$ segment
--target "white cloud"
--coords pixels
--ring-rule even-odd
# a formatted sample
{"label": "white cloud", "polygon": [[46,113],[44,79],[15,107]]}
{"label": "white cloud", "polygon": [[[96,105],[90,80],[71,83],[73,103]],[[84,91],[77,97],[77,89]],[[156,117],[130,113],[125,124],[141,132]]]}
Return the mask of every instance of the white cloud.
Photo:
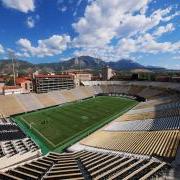
{"label": "white cloud", "polygon": [[133,59],[133,55],[136,53],[151,54],[166,53],[170,53],[174,54],[179,52],[180,50],[180,41],[174,42],[176,43],[168,42],[158,42],[155,37],[148,33],[144,34],[135,38],[121,38],[116,46],[111,46],[107,45],[101,48],[99,47],[84,47],[77,50],[74,55],[78,56],[83,55],[91,55],[95,57],[101,58],[106,61],[116,61],[123,58],[127,59],[128,58]]}
{"label": "white cloud", "polygon": [[[79,7],[81,4],[83,0],[78,0],[74,11],[73,14],[73,16],[76,16],[78,11]],[[92,3],[90,2],[88,1],[88,3]]]}
{"label": "white cloud", "polygon": [[79,7],[83,0],[78,0],[77,3],[77,5],[75,6]]}
{"label": "white cloud", "polygon": [[67,7],[66,6],[62,6],[64,7],[58,9],[62,12],[66,12],[67,11]]}
{"label": "white cloud", "polygon": [[[63,13],[67,11],[68,7],[63,4],[65,4],[64,0],[58,0],[57,2],[57,6],[58,10],[62,12]],[[68,1],[68,3],[69,3],[69,2]]]}
{"label": "white cloud", "polygon": [[29,58],[30,56],[27,52],[21,53],[20,52],[16,52],[15,55],[16,58]]}
{"label": "white cloud", "polygon": [[0,54],[3,54],[5,52],[4,48],[0,43]]}
{"label": "white cloud", "polygon": [[[180,13],[176,12],[173,14],[174,11],[172,7],[168,7],[163,9],[158,9],[151,11],[147,11],[149,7],[149,3],[153,0],[88,0],[88,4],[85,10],[84,16],[80,18],[74,23],[72,25],[74,29],[78,34],[71,42],[69,35],[54,35],[48,38],[49,39],[38,40],[36,45],[32,45],[31,40],[21,38],[17,43],[20,48],[20,52],[16,52],[17,56],[27,57],[31,56],[42,57],[60,54],[71,46],[77,48],[74,55],[90,55],[101,58],[107,61],[111,61],[118,60],[122,58],[131,58],[136,53],[152,54],[163,53],[176,53],[180,48],[180,42],[160,42],[160,36],[167,32],[173,31],[176,27],[171,23],[167,23]],[[34,16],[29,16],[26,22],[29,28],[33,28],[35,26],[38,19]],[[64,6],[65,0],[58,0],[57,4],[60,11],[65,12],[69,6]],[[78,0],[76,3],[77,7],[82,3],[82,0]],[[75,10],[74,15],[78,12]],[[66,3],[70,4],[70,0]],[[163,26],[162,24],[168,24]]]}
{"label": "white cloud", "polygon": [[94,1],[96,0],[88,0],[88,2],[89,4],[93,2]]}
{"label": "white cloud", "polygon": [[173,24],[171,23],[167,24],[166,26],[162,26],[158,27],[158,28],[154,33],[155,36],[160,36],[165,33],[169,32],[173,32],[171,31],[175,30],[175,28]]}
{"label": "white cloud", "polygon": [[180,55],[177,55],[172,58],[172,59],[176,60],[180,60]]}
{"label": "white cloud", "polygon": [[21,52],[26,53],[32,56],[43,57],[47,56],[51,56],[55,55],[60,54],[65,50],[67,49],[68,45],[69,42],[70,44],[70,36],[66,35],[54,35],[47,39],[39,40],[38,39],[38,44],[36,47],[32,45],[30,41],[28,39],[22,38],[17,41],[17,43],[20,47],[21,48]]}
{"label": "white cloud", "polygon": [[[142,34],[155,27],[162,21],[167,21],[167,18],[170,17],[169,13],[171,12],[172,8],[160,9],[154,11],[151,15],[147,16],[145,13],[147,9],[148,9],[148,3],[152,0],[135,0],[131,1],[121,0],[98,0],[94,1],[86,7],[84,17],[81,17],[77,23],[71,24],[74,28],[79,35],[79,36],[74,39],[74,42],[80,46],[103,46],[106,44],[110,43],[113,38],[118,38],[126,36],[132,36],[140,33]],[[141,11],[145,8],[146,10],[143,10],[143,14]]]}
{"label": "white cloud", "polygon": [[119,41],[117,48],[116,46],[116,51],[120,53],[130,54],[133,53],[137,52],[146,53],[150,53],[154,54],[161,53],[165,53],[169,52],[174,53],[180,51],[180,41],[174,42],[176,43],[168,42],[157,42],[157,41],[153,36],[148,33],[146,35],[140,36],[136,39],[128,38],[123,38],[123,39]]}
{"label": "white cloud", "polygon": [[[78,36],[73,39],[73,46],[79,49],[75,51],[75,55],[96,55],[101,57],[105,60],[117,60],[124,57],[127,58],[131,56],[136,53],[144,53],[148,54],[151,53],[155,54],[160,53],[167,53],[165,52],[173,53],[178,51],[180,42],[158,42],[157,38],[164,33],[168,32],[173,31],[175,27],[172,23],[167,24],[167,26],[160,26],[160,24],[172,20],[176,16],[180,14],[176,12],[173,15],[173,8],[169,7],[162,9],[158,9],[154,10],[151,14],[147,13],[149,7],[149,3],[153,0],[135,0],[131,1],[121,0],[97,0],[92,2],[86,7],[85,11],[84,16],[80,18],[77,22],[72,24],[73,27],[78,34]],[[149,33],[154,31],[152,35]]]}
{"label": "white cloud", "polygon": [[38,14],[37,15],[33,17],[31,16],[27,17],[26,22],[27,26],[30,28],[36,27],[35,26],[37,22],[38,20],[39,22],[40,16]]}
{"label": "white cloud", "polygon": [[35,21],[32,17],[28,17],[26,21],[26,23],[29,28],[33,28],[35,25]]}
{"label": "white cloud", "polygon": [[35,7],[34,0],[1,0],[3,4],[5,7],[15,9],[19,11],[24,13],[28,13],[30,11],[34,11]]}

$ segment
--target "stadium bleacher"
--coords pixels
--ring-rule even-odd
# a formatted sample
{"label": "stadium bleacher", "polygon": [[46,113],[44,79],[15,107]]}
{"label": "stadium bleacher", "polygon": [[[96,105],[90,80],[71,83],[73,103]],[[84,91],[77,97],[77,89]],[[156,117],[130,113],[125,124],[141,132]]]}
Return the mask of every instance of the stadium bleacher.
{"label": "stadium bleacher", "polygon": [[153,107],[159,105],[167,104],[173,102],[179,102],[179,100],[180,100],[178,96],[174,95],[175,96],[170,96],[160,97],[153,100],[149,100],[145,102],[141,102],[135,107],[132,109],[142,109],[150,107]]}
{"label": "stadium bleacher", "polygon": [[108,131],[98,131],[89,136],[83,140],[82,139],[81,144],[93,147],[112,150],[115,151],[125,152],[129,153],[147,155],[151,156],[153,155],[160,156],[166,158],[174,158],[176,154],[176,152],[179,142],[179,132],[178,130],[174,131],[142,131],[124,132],[118,131],[120,132]]}
{"label": "stadium bleacher", "polygon": [[87,98],[88,96],[83,92],[81,87],[78,87],[72,90],[71,91],[76,98],[76,100],[79,100]]}
{"label": "stadium bleacher", "polygon": [[31,111],[44,108],[44,107],[34,95],[35,94],[19,94],[21,95],[16,95],[16,96],[18,100],[25,108],[27,112],[30,111]]}
{"label": "stadium bleacher", "polygon": [[9,117],[4,117],[4,115],[0,114],[0,124],[12,123],[11,122]]}
{"label": "stadium bleacher", "polygon": [[32,158],[37,157],[40,155],[39,147],[29,138],[23,133],[17,125],[9,120],[9,118],[3,117],[1,117],[1,119],[3,118],[3,121],[1,121],[0,126],[0,170],[13,165],[27,160]]}
{"label": "stadium bleacher", "polygon": [[16,96],[12,95],[5,96],[1,95],[0,96],[0,111],[3,115],[7,116],[20,113],[25,112],[25,109],[24,108],[16,98]]}
{"label": "stadium bleacher", "polygon": [[64,96],[58,91],[53,91],[46,94],[51,97],[55,103],[53,104],[56,105],[61,104],[66,102],[66,100]]}
{"label": "stadium bleacher", "polygon": [[159,162],[151,160],[147,160],[132,158],[123,157],[116,155],[91,152],[84,151],[80,151],[75,153],[66,153],[62,154],[54,153],[50,153],[47,155],[25,163],[23,163],[15,167],[0,173],[0,178],[9,179],[7,178],[14,179],[54,179],[52,180],[61,179],[74,179],[78,180],[83,179],[116,179],[120,179],[127,178],[125,179],[141,178],[143,179],[149,177],[158,177],[160,173],[165,170],[169,169],[169,165],[163,162]]}
{"label": "stadium bleacher", "polygon": [[[85,82],[86,86],[78,87],[74,89],[70,90],[55,91],[42,94],[25,94],[4,96],[0,96],[0,112],[0,179],[80,179],[143,179],[158,178],[166,175],[170,167],[166,162],[172,162],[176,157],[178,151],[180,138],[179,130],[180,128],[180,102],[179,104],[180,97],[177,92],[180,87],[178,84],[149,82],[131,82],[105,81],[95,82]],[[146,102],[141,102],[135,107],[126,113],[79,142],[79,146],[83,146],[86,151],[76,151],[69,153],[65,153],[61,154],[52,152],[43,157],[38,146],[28,137],[10,120],[9,116],[16,114],[32,111],[48,107],[62,104],[95,96],[100,94],[120,96],[132,98],[132,95],[146,98]],[[113,154],[118,151],[122,155]],[[93,149],[98,151],[91,151]]]}
{"label": "stadium bleacher", "polygon": [[169,130],[179,130],[180,128],[180,117],[178,116],[174,116],[176,117],[167,117],[161,118],[149,119],[143,120],[125,121],[115,121],[111,123],[104,128],[104,130],[109,131],[152,131]]}
{"label": "stadium bleacher", "polygon": [[48,107],[53,106],[57,104],[55,100],[48,94],[47,93],[43,93],[41,94],[35,94],[36,97],[41,103],[44,107]]}
{"label": "stadium bleacher", "polygon": [[145,88],[141,91],[138,93],[136,94],[142,97],[145,97],[147,99],[151,99],[153,97],[158,95],[162,93],[162,90],[157,89],[155,88],[147,87]]}
{"label": "stadium bleacher", "polygon": [[132,94],[136,95],[142,91],[145,87],[141,86],[136,86],[132,85],[129,90],[129,94]]}
{"label": "stadium bleacher", "polygon": [[118,121],[127,121],[140,120],[151,119],[165,117],[169,117],[178,116],[180,115],[180,111],[179,108],[175,108],[173,109],[166,109],[166,111],[162,110],[154,111],[147,112],[143,112],[135,114],[128,114],[128,113],[123,115],[115,120]]}
{"label": "stadium bleacher", "polygon": [[65,97],[66,101],[66,102],[70,102],[78,100],[77,99],[77,97],[73,94],[74,93],[70,91],[72,90],[65,90],[61,91],[61,94]]}
{"label": "stadium bleacher", "polygon": [[103,92],[100,86],[95,86],[93,87],[94,89],[95,95],[102,93],[103,93]]}
{"label": "stadium bleacher", "polygon": [[94,89],[91,87],[83,87],[82,85],[81,89],[84,93],[85,95],[86,93],[86,97],[90,97],[94,96]]}

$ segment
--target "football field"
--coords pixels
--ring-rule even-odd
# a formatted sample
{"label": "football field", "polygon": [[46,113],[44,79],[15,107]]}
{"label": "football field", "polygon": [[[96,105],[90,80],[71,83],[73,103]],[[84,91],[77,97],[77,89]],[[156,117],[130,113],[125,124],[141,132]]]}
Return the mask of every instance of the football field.
{"label": "football field", "polygon": [[61,151],[72,144],[96,130],[125,112],[137,104],[137,101],[126,98],[116,97],[102,96],[97,97],[81,101],[70,103],[63,105],[37,111],[16,116],[14,119],[26,133],[34,139],[40,146],[40,147],[45,146],[48,151]]}

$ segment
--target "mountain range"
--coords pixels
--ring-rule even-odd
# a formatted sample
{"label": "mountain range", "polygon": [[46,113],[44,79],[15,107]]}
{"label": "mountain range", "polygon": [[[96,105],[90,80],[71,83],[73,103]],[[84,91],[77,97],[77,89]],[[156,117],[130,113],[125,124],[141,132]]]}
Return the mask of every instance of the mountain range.
{"label": "mountain range", "polygon": [[[108,66],[115,70],[125,70],[140,69],[159,70],[164,70],[164,68],[151,66],[144,66],[140,64],[129,59],[122,59],[118,61],[114,62],[106,62],[100,59],[89,56],[81,56],[77,58],[72,58],[68,60],[59,62],[49,63],[33,64],[29,62],[21,60],[16,60],[14,61],[15,65],[15,70],[19,72],[17,73],[22,73],[24,74],[33,72],[37,70],[41,71],[42,72],[59,72],[63,70],[76,69],[83,69],[98,70],[105,66]],[[7,59],[8,60],[0,60],[0,74],[11,74],[12,72],[12,61]]]}

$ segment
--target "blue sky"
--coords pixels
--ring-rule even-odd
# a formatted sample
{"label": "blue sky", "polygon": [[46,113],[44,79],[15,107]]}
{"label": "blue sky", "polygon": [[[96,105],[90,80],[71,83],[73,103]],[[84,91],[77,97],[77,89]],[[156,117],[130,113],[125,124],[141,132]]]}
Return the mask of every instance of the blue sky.
{"label": "blue sky", "polygon": [[0,58],[8,58],[8,51],[13,51],[16,57],[35,63],[39,63],[61,61],[75,56],[88,55],[100,58],[106,61],[117,61],[123,58],[128,58],[145,65],[153,65],[176,69],[180,69],[180,5],[179,0],[135,0],[131,1],[123,0],[24,0],[0,0]]}

